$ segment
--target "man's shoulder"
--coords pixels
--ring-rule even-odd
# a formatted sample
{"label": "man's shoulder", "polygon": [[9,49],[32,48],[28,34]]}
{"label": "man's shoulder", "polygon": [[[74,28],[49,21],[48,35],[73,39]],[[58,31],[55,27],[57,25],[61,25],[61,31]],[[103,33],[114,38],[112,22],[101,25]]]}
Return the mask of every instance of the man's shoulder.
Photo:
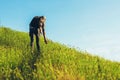
{"label": "man's shoulder", "polygon": [[39,18],[39,16],[34,16],[34,18]]}

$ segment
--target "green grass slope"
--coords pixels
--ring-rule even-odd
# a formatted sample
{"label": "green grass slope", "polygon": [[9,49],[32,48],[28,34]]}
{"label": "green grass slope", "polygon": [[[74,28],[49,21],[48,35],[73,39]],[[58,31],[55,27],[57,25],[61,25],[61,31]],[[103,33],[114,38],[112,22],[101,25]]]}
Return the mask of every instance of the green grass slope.
{"label": "green grass slope", "polygon": [[65,46],[55,42],[52,42],[50,39],[47,45],[43,43],[43,39],[41,36],[40,43],[41,49],[41,53],[38,53],[36,49],[35,50],[33,54],[31,53],[29,43],[30,42],[29,39],[28,33],[16,31],[9,29],[10,28],[1,27],[0,30],[0,80],[120,80],[120,63],[114,62],[109,61],[102,58],[100,58],[96,56],[92,56],[87,53],[88,52],[76,51],[76,50]]}

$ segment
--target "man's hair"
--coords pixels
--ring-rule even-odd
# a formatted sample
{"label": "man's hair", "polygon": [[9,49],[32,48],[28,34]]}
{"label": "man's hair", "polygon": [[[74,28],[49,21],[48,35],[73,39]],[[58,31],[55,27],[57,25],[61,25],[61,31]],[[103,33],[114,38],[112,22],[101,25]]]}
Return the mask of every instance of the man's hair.
{"label": "man's hair", "polygon": [[39,16],[41,17],[39,18],[46,19],[46,17],[44,16]]}

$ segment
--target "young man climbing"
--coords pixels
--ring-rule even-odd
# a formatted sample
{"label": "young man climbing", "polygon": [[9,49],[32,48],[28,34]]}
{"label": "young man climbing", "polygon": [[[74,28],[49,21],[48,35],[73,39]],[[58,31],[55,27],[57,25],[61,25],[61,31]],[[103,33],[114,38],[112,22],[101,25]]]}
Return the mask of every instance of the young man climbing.
{"label": "young man climbing", "polygon": [[30,41],[30,45],[32,49],[32,53],[33,53],[34,47],[34,34],[36,37],[36,44],[38,52],[40,52],[39,38],[40,33],[43,33],[44,41],[47,45],[46,35],[45,37],[45,31],[44,27],[46,19],[44,16],[37,16],[33,17],[33,18],[29,25],[29,31]]}

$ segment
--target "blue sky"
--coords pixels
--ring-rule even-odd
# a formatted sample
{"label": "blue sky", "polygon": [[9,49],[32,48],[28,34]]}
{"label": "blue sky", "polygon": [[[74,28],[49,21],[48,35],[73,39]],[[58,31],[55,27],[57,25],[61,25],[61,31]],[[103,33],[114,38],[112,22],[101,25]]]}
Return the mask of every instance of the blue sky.
{"label": "blue sky", "polygon": [[48,0],[18,0],[0,0],[0,25],[3,25],[11,28],[16,30],[28,32],[29,28],[29,24],[32,18],[37,15],[43,15],[47,17],[46,25],[46,29],[47,37],[52,40],[58,42],[74,47],[79,47],[80,50],[86,50],[92,54],[101,56],[107,59],[118,61],[120,61],[120,57],[119,59],[120,53],[120,36],[119,38],[120,30],[120,22],[119,24],[120,18],[120,1],[118,0]]}

